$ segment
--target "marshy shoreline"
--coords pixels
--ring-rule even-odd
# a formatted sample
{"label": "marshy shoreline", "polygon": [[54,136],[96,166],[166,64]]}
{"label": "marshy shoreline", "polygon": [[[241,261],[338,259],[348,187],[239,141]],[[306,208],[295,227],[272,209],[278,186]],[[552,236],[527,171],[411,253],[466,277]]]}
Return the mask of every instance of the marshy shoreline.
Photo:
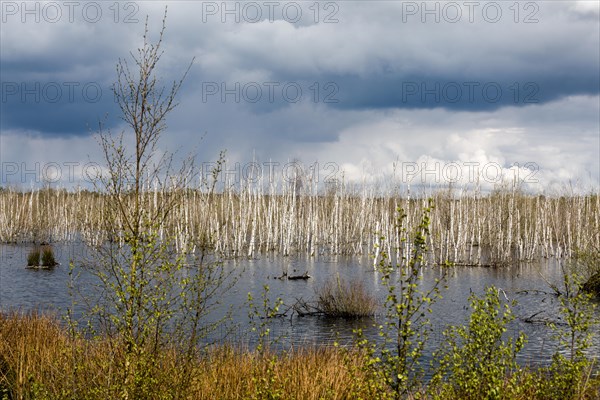
{"label": "marshy shoreline", "polygon": [[[146,365],[153,381],[146,383],[152,388],[153,398],[186,399],[245,399],[271,398],[299,399],[350,399],[359,398],[380,399],[397,398],[385,385],[383,379],[368,368],[369,359],[361,349],[330,346],[295,348],[285,352],[259,351],[225,343],[207,348],[195,355],[191,361],[178,350],[163,349],[152,365]],[[97,399],[116,398],[120,397],[119,384],[124,378],[124,371],[119,369],[125,352],[118,340],[100,337],[85,339],[71,332],[52,316],[35,313],[0,313],[0,396],[10,399]],[[506,391],[498,393],[498,398],[513,399],[600,399],[600,376],[586,369],[573,383],[573,392],[551,386],[561,381],[562,371],[531,369],[525,367],[499,379]],[[456,391],[451,388],[436,388],[427,380],[402,397],[408,399],[456,399]],[[569,392],[570,397],[560,397]]]}

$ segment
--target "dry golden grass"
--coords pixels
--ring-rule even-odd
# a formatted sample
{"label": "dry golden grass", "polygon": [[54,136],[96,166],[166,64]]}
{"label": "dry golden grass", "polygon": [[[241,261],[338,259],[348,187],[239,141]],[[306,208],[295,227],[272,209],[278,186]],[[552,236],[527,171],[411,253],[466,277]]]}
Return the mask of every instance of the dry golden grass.
{"label": "dry golden grass", "polygon": [[[259,353],[224,345],[210,349],[191,364],[186,381],[182,360],[176,352],[163,352],[152,369],[151,391],[156,394],[156,398],[221,399],[261,398],[270,393],[279,393],[285,399],[345,399],[360,394],[361,367],[362,359],[355,354],[334,348],[301,349],[278,355],[269,352]],[[120,397],[120,383],[125,378],[120,374],[121,352],[112,340],[86,340],[69,336],[67,332],[54,318],[34,313],[26,315],[12,313],[0,316],[0,398],[6,394],[9,398],[22,399],[45,398],[50,399],[73,398],[102,399]]]}
{"label": "dry golden grass", "polygon": [[50,318],[35,314],[20,316],[13,314],[6,316],[0,315],[0,387],[10,387],[17,398],[22,398],[32,380],[49,381],[62,380],[69,369],[70,365],[69,358],[66,352],[68,348],[68,341],[60,328]]}
{"label": "dry golden grass", "polygon": [[51,316],[35,313],[24,314],[10,313],[4,315],[0,314],[0,395],[3,389],[19,399],[36,398],[61,398],[60,394],[65,392],[74,394],[88,392],[100,387],[109,388],[119,379],[113,366],[119,353],[112,352],[109,341],[92,341],[71,337],[65,329]]}
{"label": "dry golden grass", "polygon": [[[206,399],[213,399],[216,392],[222,398],[233,399],[251,398],[269,393],[288,399],[347,399],[360,392],[357,380],[361,380],[360,367],[362,360],[357,356],[349,362],[348,354],[333,348],[321,348],[298,350],[281,355],[237,351],[232,348],[222,347],[212,351],[198,366],[199,373],[194,383],[191,398]],[[351,368],[348,362],[354,363]]]}
{"label": "dry golden grass", "polygon": [[[157,361],[144,372],[148,378],[146,394],[134,398],[171,399],[254,399],[273,398],[307,400],[315,399],[374,399],[391,398],[378,375],[365,367],[367,360],[358,350],[323,347],[293,350],[282,354],[268,352],[258,353],[233,346],[221,345],[210,349],[194,359],[187,370],[180,353],[173,351],[162,351]],[[104,339],[89,340],[72,337],[53,317],[34,313],[28,314],[8,313],[0,316],[0,399],[106,399],[121,398],[123,377],[121,372],[122,352],[114,340]],[[545,380],[534,372],[525,371],[519,378],[519,390],[505,398],[515,400],[527,400],[542,399],[537,388]],[[591,400],[600,398],[600,378],[585,375],[577,385],[581,387],[574,399]],[[417,392],[407,395],[407,399],[420,398],[454,399],[451,390],[438,392],[436,397],[424,386]]]}

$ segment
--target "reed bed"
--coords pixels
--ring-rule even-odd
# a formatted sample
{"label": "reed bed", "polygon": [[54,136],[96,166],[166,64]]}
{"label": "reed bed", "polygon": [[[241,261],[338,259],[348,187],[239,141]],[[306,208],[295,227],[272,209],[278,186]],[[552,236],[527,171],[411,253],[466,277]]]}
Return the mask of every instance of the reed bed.
{"label": "reed bed", "polygon": [[[382,250],[399,257],[407,255],[410,250],[406,234],[395,229],[397,207],[402,207],[407,215],[405,229],[410,233],[418,222],[427,197],[433,197],[435,206],[431,216],[430,258],[433,263],[453,262],[458,265],[499,265],[548,257],[569,258],[577,251],[600,248],[600,197],[596,194],[553,197],[525,194],[516,189],[505,189],[486,194],[476,192],[440,190],[427,196],[413,196],[391,193],[383,196],[368,188],[359,189],[342,186],[324,193],[313,187],[298,189],[289,185],[263,185],[257,184],[217,192],[198,190],[159,191],[148,188],[144,196],[145,208],[155,209],[177,197],[178,205],[163,223],[161,232],[173,234],[179,247],[183,248],[190,241],[207,245],[222,255],[234,257],[250,257],[269,252],[286,256],[296,254],[342,254],[346,255],[377,254]],[[109,213],[108,195],[81,190],[72,192],[49,189],[24,192],[5,188],[0,193],[0,242],[53,242],[79,240],[96,243],[109,239],[103,229],[103,221]],[[385,249],[379,248],[381,236],[387,237]]]}

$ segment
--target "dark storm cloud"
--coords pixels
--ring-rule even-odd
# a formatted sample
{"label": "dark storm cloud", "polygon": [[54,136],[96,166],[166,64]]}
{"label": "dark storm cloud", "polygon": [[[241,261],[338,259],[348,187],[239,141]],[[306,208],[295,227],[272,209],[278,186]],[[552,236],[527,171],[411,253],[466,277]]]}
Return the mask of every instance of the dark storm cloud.
{"label": "dark storm cloud", "polygon": [[[504,106],[521,106],[552,101],[566,96],[598,94],[600,85],[598,73],[600,36],[597,12],[583,3],[551,2],[536,3],[536,23],[515,23],[510,8],[503,2],[504,18],[495,24],[478,18],[472,23],[430,23],[422,23],[418,15],[402,22],[402,4],[415,2],[345,2],[340,5],[340,22],[336,24],[293,25],[278,21],[274,23],[227,25],[217,29],[202,28],[209,35],[190,35],[174,32],[180,42],[192,41],[201,50],[195,89],[204,96],[205,92],[199,83],[233,89],[240,84],[241,101],[257,113],[273,111],[289,105],[290,101],[280,94],[267,102],[265,83],[277,83],[279,88],[292,84],[301,85],[305,96],[334,108],[348,109],[401,108],[443,108],[453,110],[494,110]],[[244,87],[263,86],[263,95],[258,102],[251,96],[244,96]],[[224,91],[212,88],[208,98],[240,103],[233,95],[221,96]],[[318,94],[313,88],[319,84]],[[328,83],[330,90],[323,90]]]}
{"label": "dark storm cloud", "polygon": [[95,81],[77,80],[64,81],[59,79],[28,81],[2,79],[2,119],[0,123],[0,130],[18,129],[22,130],[43,132],[48,135],[61,135],[86,134],[96,129],[99,122],[113,127],[118,120],[118,108],[108,85],[99,83]]}
{"label": "dark storm cloud", "polygon": [[[165,67],[164,82],[176,79],[191,57],[199,56],[184,87],[187,94],[195,92],[194,101],[215,112],[225,103],[237,103],[251,113],[262,114],[276,112],[306,101],[337,109],[439,108],[472,111],[497,109],[504,106],[520,106],[551,101],[567,96],[599,93],[598,22],[589,17],[595,13],[585,8],[580,10],[565,4],[540,3],[535,14],[537,22],[532,24],[514,23],[511,11],[504,6],[504,18],[494,24],[474,13],[474,23],[462,20],[455,24],[448,23],[446,14],[437,22],[422,23],[418,2],[339,3],[336,24],[310,23],[311,10],[305,9],[302,23],[290,23],[284,19],[254,23],[221,23],[227,15],[205,15],[204,4],[186,3],[172,5],[165,45],[167,52],[162,62]],[[114,63],[139,44],[143,27],[142,23],[114,25],[110,20],[92,24],[34,25],[43,28],[47,45],[36,44],[34,31],[24,33],[25,47],[9,42],[2,57],[3,105],[2,129],[25,129],[51,133],[86,133],[86,127],[109,114],[108,125],[115,126],[117,111],[108,87],[114,79]],[[140,10],[151,14],[151,26],[157,25],[163,10],[161,5],[143,2]],[[293,126],[291,121],[284,131],[302,141],[304,124]],[[52,84],[71,91],[65,85],[78,83],[74,93],[64,93],[56,102]],[[96,83],[102,88],[101,99],[80,90]],[[24,30],[27,24],[9,23],[4,30]],[[311,129],[312,135],[327,140],[327,132]],[[417,10],[406,16],[408,4]],[[9,39],[20,40],[14,33]]]}
{"label": "dark storm cloud", "polygon": [[[48,3],[38,2],[23,3],[15,2],[3,2],[2,11],[26,8],[30,10],[40,9],[39,21],[35,20],[36,15],[29,14],[23,23],[20,13],[13,15],[2,14],[2,34],[0,48],[1,114],[0,131],[15,130],[33,132],[43,135],[86,135],[98,126],[100,120],[111,126],[116,126],[119,114],[110,88],[115,77],[115,64],[119,57],[127,56],[130,49],[138,44],[143,25],[138,24],[112,24],[108,17],[93,23],[76,18],[72,23],[66,16],[67,4],[53,1],[53,7],[63,7],[63,19],[56,22],[47,21],[47,15],[42,11]],[[70,6],[79,4],[81,11],[81,3],[72,2]]]}
{"label": "dark storm cloud", "polygon": [[429,77],[419,76],[382,76],[365,79],[358,77],[332,77],[328,80],[336,83],[339,88],[338,101],[333,106],[351,109],[378,108],[423,108],[427,109],[440,108],[452,110],[481,111],[494,110],[504,106],[524,106],[530,104],[541,104],[571,95],[595,95],[599,93],[600,79],[592,70],[582,74],[566,74],[559,72],[549,76],[535,75],[531,76],[515,74],[511,77],[499,78],[496,74],[483,79],[474,79],[458,75]]}

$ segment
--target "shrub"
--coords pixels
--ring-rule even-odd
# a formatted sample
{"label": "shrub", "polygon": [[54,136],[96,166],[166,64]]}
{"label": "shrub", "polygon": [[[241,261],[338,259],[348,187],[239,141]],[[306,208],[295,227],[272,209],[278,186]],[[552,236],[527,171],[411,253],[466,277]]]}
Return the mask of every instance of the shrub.
{"label": "shrub", "polygon": [[540,371],[547,375],[545,381],[546,385],[542,385],[541,392],[544,398],[549,399],[582,398],[584,393],[590,389],[589,375],[593,366],[592,361],[586,355],[586,351],[592,346],[593,336],[596,332],[595,327],[597,320],[594,315],[595,305],[592,300],[593,295],[581,290],[584,277],[576,272],[563,270],[563,276],[564,292],[559,292],[560,312],[563,321],[563,325],[551,324],[552,329],[554,329],[560,348],[553,356],[553,361],[550,367],[545,371]]}
{"label": "shrub", "polygon": [[510,306],[501,302],[498,289],[489,286],[483,299],[472,293],[469,299],[472,312],[467,325],[452,327],[443,332],[447,341],[436,355],[441,365],[433,378],[431,388],[441,385],[441,392],[444,397],[466,399],[497,399],[509,397],[518,391],[519,368],[516,363],[516,355],[522,348],[525,342],[524,334],[519,334],[517,338],[503,338],[507,330],[506,326],[514,319]]}
{"label": "shrub", "polygon": [[575,253],[574,260],[569,264],[571,274],[576,274],[580,276],[581,284],[581,288],[586,292],[596,296],[600,297],[600,249],[595,248],[587,251],[578,251]]}
{"label": "shrub", "polygon": [[38,247],[34,247],[36,248],[31,249],[28,255],[27,260],[27,266],[32,267],[40,265],[40,250]]}
{"label": "shrub", "polygon": [[56,262],[52,248],[48,246],[46,246],[42,249],[41,256],[41,265],[45,267],[52,267],[57,265],[58,263]]}
{"label": "shrub", "polygon": [[[382,284],[387,290],[387,296],[383,306],[385,311],[383,323],[379,327],[380,340],[376,342],[365,338],[360,329],[356,330],[356,345],[365,357],[364,364],[367,368],[367,376],[371,377],[369,387],[373,392],[375,398],[402,398],[421,386],[424,372],[420,362],[430,331],[430,320],[428,316],[432,311],[431,305],[440,297],[439,289],[445,280],[446,268],[440,269],[440,277],[435,279],[434,283],[427,285],[422,284],[422,271],[429,265],[427,256],[431,222],[430,214],[433,209],[433,202],[430,198],[422,211],[420,222],[413,232],[407,232],[407,215],[402,208],[398,208],[398,216],[395,228],[395,236],[400,239],[400,247],[396,249],[399,254],[405,254],[394,262],[389,254],[384,250],[379,253],[380,259],[378,270],[382,275]],[[385,249],[388,238],[381,236],[381,249]]]}
{"label": "shrub", "polygon": [[586,292],[592,294],[596,296],[600,296],[600,272],[597,272],[597,273],[593,275],[583,284],[582,289]]}
{"label": "shrub", "polygon": [[355,280],[348,282],[342,279],[338,276],[335,280],[331,279],[317,290],[318,301],[318,307],[325,315],[333,317],[343,317],[348,318],[369,316],[374,315],[377,307],[377,300],[367,290],[361,281]]}

